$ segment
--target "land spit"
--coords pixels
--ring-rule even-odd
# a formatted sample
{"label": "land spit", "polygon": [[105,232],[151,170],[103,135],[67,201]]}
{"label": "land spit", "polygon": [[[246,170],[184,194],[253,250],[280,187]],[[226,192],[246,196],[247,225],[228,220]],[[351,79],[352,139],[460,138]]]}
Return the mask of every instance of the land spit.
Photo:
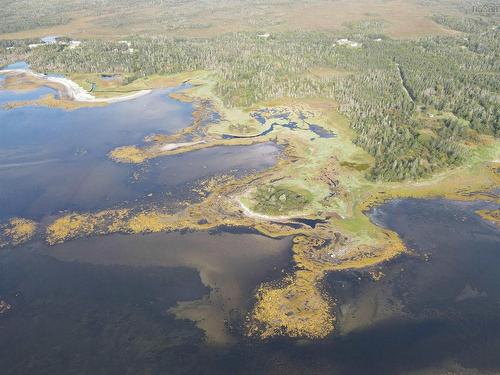
{"label": "land spit", "polygon": [[130,94],[107,98],[97,98],[90,93],[75,82],[65,77],[56,77],[34,72],[29,69],[7,69],[5,70],[0,70],[0,74],[28,75],[37,79],[40,79],[56,85],[61,96],[71,101],[89,103],[116,103],[131,100],[148,94],[152,92],[152,90],[140,90]]}

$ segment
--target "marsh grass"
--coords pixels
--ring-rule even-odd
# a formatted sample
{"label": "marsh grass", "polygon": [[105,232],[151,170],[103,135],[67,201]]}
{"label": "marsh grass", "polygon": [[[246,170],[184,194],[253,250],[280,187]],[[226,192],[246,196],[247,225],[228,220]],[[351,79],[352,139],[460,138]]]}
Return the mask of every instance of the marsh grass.
{"label": "marsh grass", "polygon": [[254,195],[254,199],[256,203],[254,209],[258,212],[271,215],[286,214],[295,211],[300,211],[311,202],[313,198],[312,193],[305,189],[294,187],[290,187],[283,185],[275,186],[270,185],[258,187]]}

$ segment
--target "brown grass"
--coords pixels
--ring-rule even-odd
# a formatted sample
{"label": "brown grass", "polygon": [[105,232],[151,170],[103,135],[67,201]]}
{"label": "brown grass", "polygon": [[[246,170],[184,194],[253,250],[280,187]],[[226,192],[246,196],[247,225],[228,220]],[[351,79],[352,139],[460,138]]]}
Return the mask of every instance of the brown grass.
{"label": "brown grass", "polygon": [[313,30],[341,30],[350,24],[368,20],[384,21],[383,32],[392,37],[399,38],[410,38],[428,35],[449,34],[453,32],[439,25],[429,18],[433,14],[442,11],[451,12],[447,9],[435,6],[424,7],[413,1],[393,0],[385,1],[369,0],[357,1],[339,0],[341,1],[330,2],[313,5],[305,4],[301,7],[292,10],[286,19],[286,28]]}
{"label": "brown grass", "polygon": [[[447,4],[420,5],[416,0],[370,0],[352,1],[344,0],[334,1],[319,0],[312,2],[293,2],[251,6],[236,5],[231,7],[213,2],[201,8],[180,4],[168,9],[159,6],[137,7],[132,8],[124,6],[104,10],[96,9],[91,13],[67,13],[71,20],[68,24],[11,33],[0,34],[0,39],[14,39],[52,35],[63,35],[75,38],[100,38],[119,39],[131,35],[164,35],[194,37],[211,37],[230,32],[267,30],[272,32],[301,30],[340,31],[353,24],[364,21],[382,21],[382,31],[391,37],[400,38],[410,38],[428,35],[449,34],[453,32],[435,23],[429,16],[438,13],[455,13]],[[113,23],[118,19],[124,20],[117,24]]]}

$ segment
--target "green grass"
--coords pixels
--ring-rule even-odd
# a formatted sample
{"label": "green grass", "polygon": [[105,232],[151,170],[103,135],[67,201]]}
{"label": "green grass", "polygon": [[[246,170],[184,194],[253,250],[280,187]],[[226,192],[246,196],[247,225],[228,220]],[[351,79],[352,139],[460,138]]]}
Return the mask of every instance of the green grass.
{"label": "green grass", "polygon": [[268,185],[266,186],[258,187],[253,198],[256,203],[254,209],[255,211],[270,215],[283,215],[294,211],[298,211],[302,209],[312,201],[312,193],[307,190],[295,187],[279,186]]}

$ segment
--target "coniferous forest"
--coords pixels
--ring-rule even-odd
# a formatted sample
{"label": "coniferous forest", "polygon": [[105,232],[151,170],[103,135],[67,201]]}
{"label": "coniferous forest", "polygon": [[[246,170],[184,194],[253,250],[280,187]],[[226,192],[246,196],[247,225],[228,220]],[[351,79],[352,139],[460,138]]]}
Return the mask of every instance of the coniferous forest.
{"label": "coniferous forest", "polygon": [[[497,26],[492,18],[436,16],[435,21],[454,31],[457,35],[427,37],[411,40],[396,40],[372,32],[372,25],[358,25],[343,33],[299,32],[276,33],[264,38],[253,32],[228,33],[212,38],[135,37],[129,40],[130,44],[102,39],[84,40],[80,47],[72,49],[60,44],[51,44],[32,49],[27,46],[35,40],[5,40],[0,42],[0,64],[26,59],[34,70],[41,71],[126,73],[129,81],[152,74],[168,74],[199,70],[211,72],[216,83],[215,90],[227,106],[249,107],[265,100],[287,97],[296,98],[320,98],[333,101],[348,118],[355,133],[355,142],[375,157],[375,165],[367,174],[373,180],[392,180],[417,179],[447,167],[460,165],[468,153],[464,145],[479,142],[482,134],[498,136],[500,131],[499,118],[499,84],[500,60],[498,55],[500,39]],[[337,43],[342,37],[359,44],[355,47]]]}

